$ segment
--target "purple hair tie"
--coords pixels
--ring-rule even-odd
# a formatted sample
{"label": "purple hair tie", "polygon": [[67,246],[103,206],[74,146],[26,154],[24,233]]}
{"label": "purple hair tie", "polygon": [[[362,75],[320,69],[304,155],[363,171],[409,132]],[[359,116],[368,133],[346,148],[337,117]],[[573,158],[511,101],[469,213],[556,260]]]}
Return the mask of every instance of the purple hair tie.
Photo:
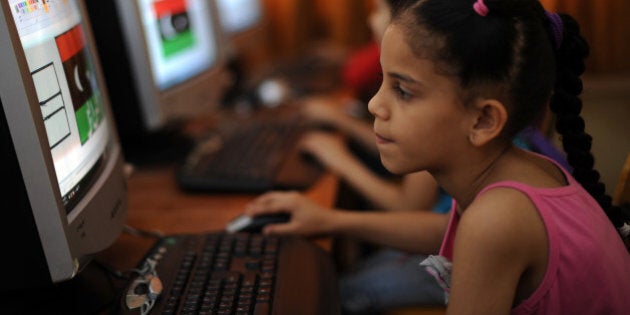
{"label": "purple hair tie", "polygon": [[489,9],[488,8],[485,4],[483,0],[477,0],[473,5],[473,9],[474,9],[476,13],[483,17],[484,17],[489,13]]}
{"label": "purple hair tie", "polygon": [[563,39],[563,23],[562,19],[559,14],[555,13],[552,13],[548,11],[544,11],[547,17],[551,23],[551,30],[554,38],[555,48],[559,49],[562,43]]}

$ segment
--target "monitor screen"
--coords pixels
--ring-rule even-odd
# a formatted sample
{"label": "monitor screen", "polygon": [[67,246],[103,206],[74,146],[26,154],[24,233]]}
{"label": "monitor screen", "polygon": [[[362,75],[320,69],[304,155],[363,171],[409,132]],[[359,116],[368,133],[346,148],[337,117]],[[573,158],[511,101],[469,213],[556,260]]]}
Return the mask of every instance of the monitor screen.
{"label": "monitor screen", "polygon": [[178,124],[213,109],[220,100],[224,78],[223,67],[223,39],[214,1],[204,0],[115,0],[111,1],[86,1],[95,37],[125,154],[130,159],[136,152],[140,155],[155,155],[148,146],[152,144],[167,146],[179,141],[169,141],[166,137],[169,132],[177,133]]}
{"label": "monitor screen", "polygon": [[32,78],[41,110],[60,191],[66,206],[71,210],[74,198],[78,196],[84,180],[97,163],[104,151],[111,134],[108,125],[104,121],[104,99],[96,81],[91,76],[94,63],[85,44],[80,15],[73,2],[66,4],[53,2],[45,3],[42,7],[23,5],[24,1],[12,1],[15,8],[12,13]]}
{"label": "monitor screen", "polygon": [[260,0],[218,0],[217,4],[219,9],[219,13],[221,20],[221,24],[225,32],[229,34],[233,34],[241,32],[257,26],[261,22],[263,15],[262,5],[261,5]]}
{"label": "monitor screen", "polygon": [[208,1],[198,0],[192,1],[188,0],[136,0],[141,20],[148,53],[150,59],[153,78],[157,87],[161,90],[165,90],[189,79],[208,69],[218,60],[218,48],[216,36],[213,30],[213,25]]}
{"label": "monitor screen", "polygon": [[[26,240],[16,250],[34,259],[17,260],[18,269],[29,267],[42,273],[17,272],[22,283],[37,282],[56,282],[70,279],[89,261],[91,256],[110,245],[121,231],[126,211],[126,194],[121,155],[114,126],[110,119],[108,100],[100,78],[100,69],[90,35],[90,29],[81,6],[77,1],[37,1],[3,0],[0,28],[0,41],[7,44],[0,49],[1,70],[0,101],[2,105],[1,129],[3,158],[2,167],[14,166],[20,170],[3,176],[4,186],[15,181],[23,184],[11,188],[17,197],[17,209],[6,213],[2,221],[7,222],[0,229],[14,240]],[[3,268],[0,272],[3,278],[13,279]]]}

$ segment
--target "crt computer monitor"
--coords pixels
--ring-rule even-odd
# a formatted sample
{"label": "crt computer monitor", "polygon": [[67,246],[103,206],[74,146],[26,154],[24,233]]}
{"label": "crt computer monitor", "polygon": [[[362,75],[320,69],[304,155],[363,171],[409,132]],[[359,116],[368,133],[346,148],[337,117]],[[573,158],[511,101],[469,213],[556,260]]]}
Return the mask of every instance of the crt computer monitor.
{"label": "crt computer monitor", "polygon": [[91,36],[89,23],[81,3],[75,0],[44,1],[6,0],[0,2],[0,164],[2,188],[0,230],[3,241],[0,269],[0,290],[9,290],[42,287],[72,279],[88,264],[93,256],[111,245],[121,233],[127,210],[127,195],[122,156],[115,128],[111,118],[106,90],[100,77],[100,68]]}
{"label": "crt computer monitor", "polygon": [[214,1],[206,0],[108,0],[108,1],[86,1],[110,96],[112,105],[125,155],[130,161],[139,163],[162,158],[167,160],[185,153],[187,140],[180,132],[181,124],[196,116],[213,110],[220,97],[224,78],[222,69],[223,57],[223,41]]}

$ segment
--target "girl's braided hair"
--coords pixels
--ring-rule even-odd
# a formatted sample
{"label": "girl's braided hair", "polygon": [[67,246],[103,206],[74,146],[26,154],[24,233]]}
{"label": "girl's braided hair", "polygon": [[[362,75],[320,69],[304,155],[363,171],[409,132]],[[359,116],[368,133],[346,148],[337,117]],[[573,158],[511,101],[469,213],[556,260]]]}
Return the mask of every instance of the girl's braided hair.
{"label": "girl's braided hair", "polygon": [[393,8],[392,22],[402,25],[422,27],[405,27],[408,42],[415,53],[422,57],[433,59],[442,73],[459,78],[465,105],[480,93],[501,100],[507,107],[509,118],[502,136],[510,138],[542,116],[549,105],[556,118],[556,128],[562,139],[562,145],[569,163],[573,168],[573,175],[600,205],[626,242],[627,242],[630,217],[617,206],[613,206],[598,173],[594,168],[594,158],[591,152],[592,137],[585,132],[585,123],[581,116],[582,102],[580,97],[583,87],[580,77],[585,70],[585,60],[589,52],[589,46],[581,35],[578,23],[569,15],[547,13],[538,0],[483,0],[487,10],[483,16],[472,7],[476,0],[401,0]]}

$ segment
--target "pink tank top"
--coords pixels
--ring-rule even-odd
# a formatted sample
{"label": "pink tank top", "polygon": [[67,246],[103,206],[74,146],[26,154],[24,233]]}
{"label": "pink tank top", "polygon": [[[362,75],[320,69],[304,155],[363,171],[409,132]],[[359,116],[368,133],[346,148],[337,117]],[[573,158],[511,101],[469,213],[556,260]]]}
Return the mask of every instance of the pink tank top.
{"label": "pink tank top", "polygon": [[[553,161],[563,172],[568,181],[568,185],[560,188],[538,188],[511,181],[499,182],[485,188],[478,195],[490,189],[498,187],[507,187],[515,189],[527,195],[536,207],[545,225],[549,243],[549,261],[545,275],[541,283],[531,296],[513,309],[511,313],[516,315],[527,314],[630,314],[630,255],[608,218],[597,203],[567,171]],[[459,219],[453,203],[449,225],[440,251],[440,255],[452,260],[454,238]]]}

